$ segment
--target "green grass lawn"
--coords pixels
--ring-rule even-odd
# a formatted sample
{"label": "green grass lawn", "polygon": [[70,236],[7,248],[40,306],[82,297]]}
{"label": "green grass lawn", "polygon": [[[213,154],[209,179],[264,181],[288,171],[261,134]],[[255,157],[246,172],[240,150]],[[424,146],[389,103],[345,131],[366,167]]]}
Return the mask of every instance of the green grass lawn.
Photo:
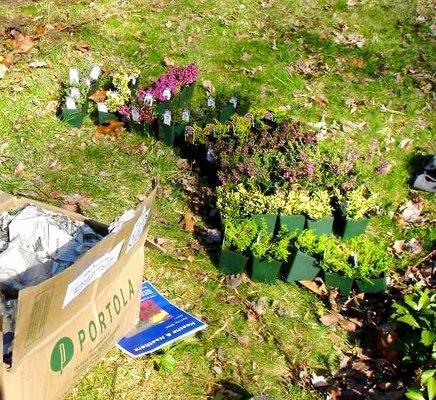
{"label": "green grass lawn", "polygon": [[[84,210],[86,214],[108,223],[150,189],[152,177],[159,177],[164,195],[159,197],[150,235],[167,239],[168,254],[147,250],[144,276],[178,305],[208,322],[208,329],[194,340],[184,342],[167,352],[177,363],[173,371],[156,368],[162,361],[162,354],[132,361],[114,349],[72,390],[66,399],[206,399],[220,381],[233,381],[254,394],[267,394],[280,399],[312,399],[318,396],[291,381],[290,362],[285,359],[283,349],[299,367],[329,376],[337,367],[340,351],[349,347],[345,334],[322,325],[317,318],[327,311],[317,297],[299,286],[281,283],[273,286],[244,282],[237,290],[252,302],[264,296],[267,302],[264,318],[270,329],[284,344],[281,349],[259,322],[247,317],[247,308],[221,284],[194,271],[219,277],[207,254],[191,250],[192,235],[179,229],[179,217],[188,210],[187,200],[180,185],[176,153],[162,143],[127,132],[117,141],[93,142],[94,125],[88,120],[81,129],[71,129],[55,117],[56,102],[59,98],[59,85],[72,65],[88,69],[94,64],[101,64],[110,72],[118,68],[140,68],[143,79],[151,79],[164,71],[163,61],[166,56],[178,64],[197,63],[202,70],[201,79],[211,80],[217,90],[242,92],[251,97],[253,112],[262,113],[267,109],[309,123],[317,123],[324,115],[329,131],[329,145],[341,147],[345,142],[367,153],[373,139],[377,139],[377,150],[370,163],[362,163],[360,172],[370,186],[381,194],[381,207],[392,212],[409,197],[409,165],[413,155],[435,153],[431,86],[434,42],[431,32],[431,14],[426,1],[335,1],[243,0],[238,2],[209,0],[101,1],[97,2],[44,0],[0,3],[0,22],[7,27],[13,20],[23,22],[22,32],[33,33],[37,25],[62,24],[72,28],[45,34],[28,53],[16,57],[16,62],[0,81],[0,190],[25,194],[56,203],[55,194],[79,193],[91,199],[92,205]],[[409,238],[419,236],[428,244],[433,233],[429,230],[402,232],[387,214],[372,221],[369,231],[373,235],[389,232],[392,238]],[[425,201],[425,211],[435,211],[434,194],[421,194]],[[387,174],[378,174],[374,171],[383,159],[392,167]],[[49,62],[49,68],[30,68],[28,63],[35,60]],[[139,154],[128,150],[144,142],[148,151]],[[78,42],[88,43],[90,50],[83,53],[74,48]],[[400,148],[402,139],[412,139],[409,148]],[[194,262],[179,261],[190,256],[194,256]],[[216,351],[224,355],[217,365]],[[185,266],[190,272],[179,270],[174,266]],[[0,62],[7,49],[0,50]]]}

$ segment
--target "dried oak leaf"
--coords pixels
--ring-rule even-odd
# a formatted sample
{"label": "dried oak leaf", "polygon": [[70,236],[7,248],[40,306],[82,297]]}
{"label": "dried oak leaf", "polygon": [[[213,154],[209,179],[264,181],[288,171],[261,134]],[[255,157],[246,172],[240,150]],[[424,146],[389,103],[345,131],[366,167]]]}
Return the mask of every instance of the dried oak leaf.
{"label": "dried oak leaf", "polygon": [[90,51],[90,47],[87,43],[83,42],[78,42],[80,43],[76,43],[75,48],[77,50],[83,53]]}
{"label": "dried oak leaf", "polygon": [[5,44],[12,48],[16,53],[27,53],[35,44],[35,43],[31,37],[23,35],[20,31],[14,29],[10,33],[11,37],[5,40]]}
{"label": "dried oak leaf", "polygon": [[340,316],[339,314],[335,313],[329,313],[331,314],[326,314],[320,317],[320,320],[324,325],[329,326],[335,325],[339,322]]}
{"label": "dried oak leaf", "polygon": [[193,232],[195,227],[195,219],[193,215],[189,212],[186,212],[182,217],[179,223],[184,230],[189,232]]}
{"label": "dried oak leaf", "polygon": [[113,134],[118,131],[124,127],[124,123],[113,119],[109,120],[105,124],[101,125],[96,128],[97,132],[101,133],[102,134],[109,135]]}
{"label": "dried oak leaf", "polygon": [[106,91],[101,89],[102,90],[98,90],[88,97],[91,101],[92,100],[97,103],[106,101],[107,93]]}

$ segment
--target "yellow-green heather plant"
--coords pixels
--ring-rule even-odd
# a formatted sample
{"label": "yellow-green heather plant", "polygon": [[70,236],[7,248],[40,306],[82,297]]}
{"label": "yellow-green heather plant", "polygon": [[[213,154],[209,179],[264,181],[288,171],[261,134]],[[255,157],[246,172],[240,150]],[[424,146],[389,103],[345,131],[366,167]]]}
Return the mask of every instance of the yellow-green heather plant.
{"label": "yellow-green heather plant", "polygon": [[350,190],[345,194],[344,199],[345,205],[344,205],[346,216],[351,219],[361,219],[367,216],[369,212],[376,208],[378,195],[370,191],[365,185],[362,185],[353,190]]}
{"label": "yellow-green heather plant", "polygon": [[286,215],[291,215],[300,214],[306,211],[306,209],[310,201],[310,197],[308,191],[300,189],[291,189],[287,194],[283,195],[282,213]]}
{"label": "yellow-green heather plant", "polygon": [[319,190],[311,193],[309,202],[306,204],[305,211],[309,217],[315,220],[324,218],[332,215],[332,208],[330,204],[330,197],[329,193],[325,190]]}

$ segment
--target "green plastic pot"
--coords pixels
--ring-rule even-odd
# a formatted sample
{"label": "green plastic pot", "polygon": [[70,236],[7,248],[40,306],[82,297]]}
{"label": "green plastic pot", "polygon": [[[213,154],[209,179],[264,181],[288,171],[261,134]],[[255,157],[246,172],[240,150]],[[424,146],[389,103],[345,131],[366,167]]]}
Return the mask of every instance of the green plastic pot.
{"label": "green plastic pot", "polygon": [[254,281],[269,283],[274,283],[278,278],[280,270],[282,263],[278,261],[269,261],[265,259],[260,259],[254,258],[253,261],[251,275],[251,279]]}
{"label": "green plastic pot", "polygon": [[175,138],[175,142],[178,144],[179,144],[183,143],[184,139],[185,129],[187,125],[186,123],[178,123],[180,124],[176,124],[173,126]]}
{"label": "green plastic pot", "polygon": [[387,288],[387,279],[386,277],[382,277],[380,278],[361,280],[356,280],[356,285],[359,291],[359,292],[368,293],[377,293],[385,291]]}
{"label": "green plastic pot", "polygon": [[98,124],[101,125],[106,122],[110,120],[119,120],[118,116],[116,114],[107,112],[102,112],[98,111]]}
{"label": "green plastic pot", "polygon": [[244,272],[248,261],[248,257],[236,252],[222,249],[221,252],[218,264],[218,269],[225,274],[240,274]]}
{"label": "green plastic pot", "polygon": [[279,217],[279,223],[280,228],[284,227],[288,229],[290,231],[299,230],[303,230],[305,226],[305,223],[306,219],[304,215],[284,215],[280,214]]}
{"label": "green plastic pot", "polygon": [[219,112],[218,119],[220,122],[224,122],[229,121],[234,111],[234,109],[233,105],[230,104],[230,105],[223,107]]}
{"label": "green plastic pot", "polygon": [[265,221],[269,232],[274,233],[275,231],[277,220],[277,214],[256,214],[251,217],[254,222],[259,226],[261,226],[263,220],[264,221]]}
{"label": "green plastic pot", "polygon": [[151,136],[153,132],[152,128],[153,127],[149,124],[144,123],[142,126],[142,132],[144,135]]}
{"label": "green plastic pot", "polygon": [[327,235],[332,235],[333,233],[333,217],[327,217],[317,220],[307,219],[307,225],[308,229],[310,229],[314,231],[317,236],[320,236],[324,234]]}
{"label": "green plastic pot", "polygon": [[342,235],[343,240],[344,239],[348,239],[357,236],[361,235],[366,232],[365,231],[369,222],[369,218],[364,218],[355,220],[350,219],[346,219],[344,223],[344,227]]}
{"label": "green plastic pot", "polygon": [[333,289],[339,289],[340,292],[342,297],[346,298],[349,294],[353,283],[353,279],[334,273],[324,272],[325,278],[325,282],[328,288]]}
{"label": "green plastic pot", "polygon": [[62,109],[61,119],[68,124],[73,127],[77,127],[78,128],[82,126],[84,120],[85,114],[82,110],[64,109]]}
{"label": "green plastic pot", "polygon": [[174,126],[164,124],[163,122],[159,122],[158,138],[168,145],[173,145],[174,143],[175,137]]}
{"label": "green plastic pot", "polygon": [[294,258],[291,264],[290,270],[287,276],[286,280],[289,282],[308,280],[313,280],[319,274],[320,268],[316,266],[316,260],[312,257],[303,252],[297,250]]}

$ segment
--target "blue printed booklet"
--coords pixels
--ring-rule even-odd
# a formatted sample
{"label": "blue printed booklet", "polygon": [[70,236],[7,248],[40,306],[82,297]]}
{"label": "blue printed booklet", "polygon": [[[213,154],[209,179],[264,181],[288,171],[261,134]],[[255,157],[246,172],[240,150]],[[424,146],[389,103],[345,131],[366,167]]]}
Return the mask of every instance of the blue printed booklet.
{"label": "blue printed booklet", "polygon": [[138,357],[155,351],[175,341],[206,328],[206,324],[172,304],[156,290],[154,286],[149,282],[143,282],[139,318],[139,322],[135,330],[123,338],[118,342],[117,347],[127,354],[133,357]]}

